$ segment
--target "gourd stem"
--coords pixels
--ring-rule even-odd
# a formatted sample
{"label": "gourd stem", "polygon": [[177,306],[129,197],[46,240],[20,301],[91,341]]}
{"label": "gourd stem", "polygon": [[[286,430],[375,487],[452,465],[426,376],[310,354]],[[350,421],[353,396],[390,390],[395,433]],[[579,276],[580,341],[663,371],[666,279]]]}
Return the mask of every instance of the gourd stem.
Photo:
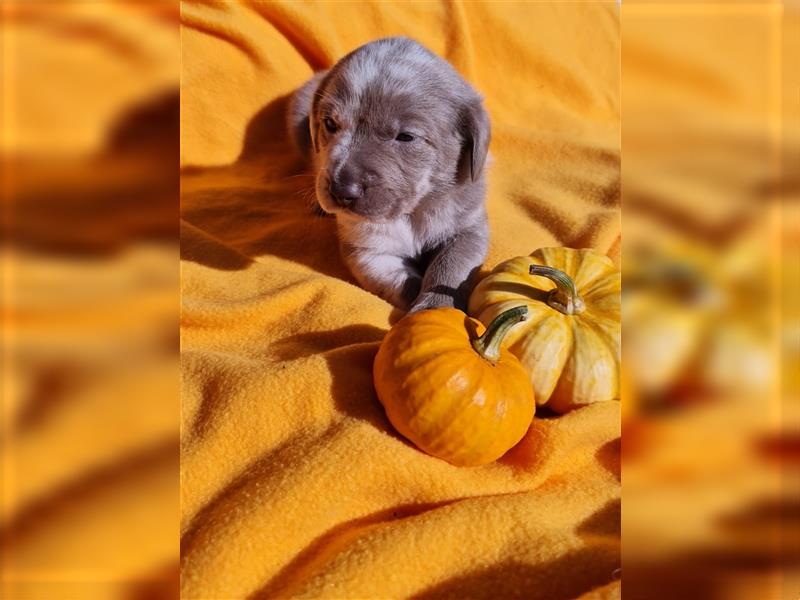
{"label": "gourd stem", "polygon": [[568,315],[579,314],[584,311],[585,307],[584,301],[579,295],[573,280],[569,275],[553,267],[533,264],[529,269],[530,275],[538,275],[548,278],[556,284],[556,288],[551,291],[547,301],[548,305],[562,313]]}
{"label": "gourd stem", "polygon": [[494,363],[500,358],[500,344],[511,327],[527,318],[528,310],[526,306],[518,306],[505,311],[497,316],[488,326],[483,334],[479,337],[472,340],[472,346],[483,358]]}

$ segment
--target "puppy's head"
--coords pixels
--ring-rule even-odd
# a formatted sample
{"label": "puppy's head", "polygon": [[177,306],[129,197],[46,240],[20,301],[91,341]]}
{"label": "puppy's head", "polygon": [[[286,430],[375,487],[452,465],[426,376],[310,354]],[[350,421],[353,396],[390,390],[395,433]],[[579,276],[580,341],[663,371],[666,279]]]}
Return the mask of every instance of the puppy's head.
{"label": "puppy's head", "polygon": [[486,157],[490,134],[489,120],[478,95],[448,63],[409,38],[387,38],[362,46],[338,62],[321,82],[314,97],[309,122],[317,172],[316,181],[317,197],[324,211],[374,221],[390,220],[411,212],[426,195],[460,184],[468,185],[480,179]]}

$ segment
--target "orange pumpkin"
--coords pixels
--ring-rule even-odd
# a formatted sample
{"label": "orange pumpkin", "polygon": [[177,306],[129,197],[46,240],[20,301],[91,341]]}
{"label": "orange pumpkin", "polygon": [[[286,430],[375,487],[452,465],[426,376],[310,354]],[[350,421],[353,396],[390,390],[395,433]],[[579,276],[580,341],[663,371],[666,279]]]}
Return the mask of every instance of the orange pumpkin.
{"label": "orange pumpkin", "polygon": [[526,307],[519,307],[499,315],[485,330],[482,324],[456,309],[446,308],[430,309],[406,316],[393,327],[382,342],[374,363],[374,381],[376,392],[393,426],[404,436],[425,452],[459,466],[474,466],[494,461],[519,442],[527,431],[535,411],[534,394],[526,373],[520,363],[501,343],[507,331],[527,315]]}

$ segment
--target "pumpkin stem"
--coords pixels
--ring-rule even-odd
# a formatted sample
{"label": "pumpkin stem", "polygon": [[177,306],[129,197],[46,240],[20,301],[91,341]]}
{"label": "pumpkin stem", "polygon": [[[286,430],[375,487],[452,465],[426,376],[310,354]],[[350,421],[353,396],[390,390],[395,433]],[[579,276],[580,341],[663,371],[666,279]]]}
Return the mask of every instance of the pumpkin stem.
{"label": "pumpkin stem", "polygon": [[556,288],[551,291],[547,301],[548,305],[562,313],[568,315],[580,314],[585,308],[584,302],[579,295],[573,280],[569,275],[553,267],[533,264],[529,269],[529,274],[542,276],[548,278],[556,284]]}
{"label": "pumpkin stem", "polygon": [[505,311],[496,317],[488,326],[483,334],[479,337],[472,340],[472,346],[483,358],[493,363],[499,359],[500,355],[500,345],[508,331],[516,324],[526,319],[528,314],[528,310],[526,306],[518,306]]}

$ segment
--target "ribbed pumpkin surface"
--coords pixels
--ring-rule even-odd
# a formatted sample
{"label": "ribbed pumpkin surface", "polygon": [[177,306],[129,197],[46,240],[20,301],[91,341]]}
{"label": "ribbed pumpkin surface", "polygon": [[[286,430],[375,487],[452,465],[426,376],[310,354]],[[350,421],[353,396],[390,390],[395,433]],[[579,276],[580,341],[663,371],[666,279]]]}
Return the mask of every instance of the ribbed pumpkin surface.
{"label": "ribbed pumpkin surface", "polygon": [[482,357],[471,345],[471,340],[483,333],[485,326],[456,309],[442,308],[418,312],[400,320],[387,335],[380,348],[374,364],[374,378],[377,394],[395,428],[423,451],[457,465],[480,465],[496,460],[517,443],[527,431],[535,410],[534,394],[525,371],[516,358],[505,348],[501,348],[499,358],[494,364]]}
{"label": "ribbed pumpkin surface", "polygon": [[[469,302],[469,313],[485,324],[512,307],[523,305],[528,308],[528,319],[514,326],[506,338],[510,351],[518,357],[528,372],[539,405],[547,405],[560,413],[592,402],[619,399],[620,328],[620,303],[621,275],[608,257],[588,249],[577,250],[561,247],[540,249],[528,256],[513,258],[498,265],[474,290]],[[549,278],[529,274],[531,264],[554,267],[571,277],[586,308],[580,314],[566,315],[547,304],[547,298],[556,285]]]}

